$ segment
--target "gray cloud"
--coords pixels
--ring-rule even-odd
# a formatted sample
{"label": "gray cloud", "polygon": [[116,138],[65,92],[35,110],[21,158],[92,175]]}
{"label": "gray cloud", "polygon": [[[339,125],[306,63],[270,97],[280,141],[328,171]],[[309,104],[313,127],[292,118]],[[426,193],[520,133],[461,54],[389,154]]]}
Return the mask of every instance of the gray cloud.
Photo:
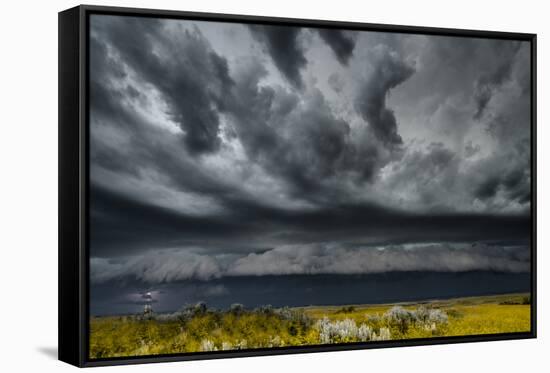
{"label": "gray cloud", "polygon": [[474,119],[480,119],[484,113],[487,105],[495,93],[505,82],[511,78],[512,69],[515,62],[515,56],[522,44],[518,43],[499,43],[494,45],[495,53],[495,63],[490,71],[480,76],[475,83],[474,99],[476,103],[476,111],[474,115]]}
{"label": "gray cloud", "polygon": [[304,84],[300,72],[306,65],[307,61],[304,50],[299,41],[298,37],[301,31],[301,28],[283,26],[251,25],[249,27],[254,38],[262,44],[271,57],[274,63],[286,79],[296,88],[302,88]]}
{"label": "gray cloud", "polygon": [[332,50],[340,63],[344,65],[348,65],[349,61],[352,56],[355,45],[355,41],[352,36],[353,34],[345,31],[332,29],[319,29],[318,32],[319,36],[323,39]]}
{"label": "gray cloud", "polygon": [[518,248],[505,249],[483,245],[478,246],[445,244],[432,244],[430,245],[420,245],[410,249],[406,245],[383,248],[357,249],[344,249],[335,247],[314,245],[305,246],[288,246],[271,250],[260,254],[253,253],[243,258],[238,259],[228,270],[228,275],[267,275],[314,274],[363,274],[402,271],[433,271],[456,272],[483,270],[514,272],[527,272],[530,267],[528,249],[524,247]]}
{"label": "gray cloud", "polygon": [[251,253],[245,256],[201,255],[175,250],[159,250],[117,262],[99,258],[91,258],[91,278],[94,283],[101,283],[115,279],[128,278],[150,284],[190,280],[206,280],[230,276],[301,275],[338,274],[342,275],[410,271],[461,272],[469,271],[528,272],[530,268],[529,248],[522,246],[497,246],[480,243],[470,244],[445,244],[395,245],[384,247],[347,248],[332,244],[286,245],[259,253]]}
{"label": "gray cloud", "polygon": [[92,210],[91,215],[91,255],[101,257],[122,257],[158,248],[183,247],[201,247],[213,253],[243,253],[285,244],[299,244],[340,240],[366,244],[407,242],[413,240],[419,242],[469,240],[475,241],[500,240],[518,240],[529,234],[529,219],[527,215],[514,215],[502,216],[496,215],[436,213],[426,214],[408,213],[375,205],[368,206],[351,204],[305,210],[289,210],[259,205],[255,202],[242,200],[226,201],[227,213],[202,216],[196,216],[165,208],[93,185],[91,191]]}
{"label": "gray cloud", "polygon": [[[390,92],[397,94],[403,80],[414,79],[412,66],[399,55],[407,53],[396,38],[387,39],[392,48],[379,45],[369,52],[367,61],[371,70],[356,99],[355,106],[369,126],[352,125],[357,119],[335,110],[326,93],[313,86],[301,92],[290,92],[277,83],[264,84],[269,74],[261,62],[253,58],[242,60],[229,71],[226,58],[217,54],[211,47],[198,27],[191,26],[187,29],[169,28],[165,26],[116,22],[110,20],[97,23],[92,39],[92,118],[98,118],[102,125],[91,129],[95,139],[92,145],[92,157],[96,165],[116,173],[125,173],[139,179],[153,172],[161,175],[166,186],[178,191],[196,193],[220,206],[232,206],[235,201],[250,200],[249,192],[227,182],[217,174],[210,174],[204,164],[195,162],[186,156],[186,152],[196,153],[199,148],[188,143],[189,132],[184,128],[181,133],[165,133],[154,129],[130,104],[147,108],[148,104],[143,85],[136,84],[126,70],[137,71],[147,85],[151,80],[143,70],[151,64],[160,69],[168,63],[168,70],[179,76],[174,81],[194,78],[198,84],[203,71],[223,71],[219,74],[211,74],[213,88],[205,89],[204,100],[211,103],[197,106],[213,108],[212,136],[206,136],[210,155],[228,146],[221,136],[235,137],[242,146],[250,163],[239,163],[241,175],[250,175],[256,164],[270,176],[269,182],[280,191],[290,204],[294,199],[316,204],[346,202],[356,194],[354,189],[369,183],[373,189],[373,199],[378,197],[377,177],[381,169],[404,170],[398,175],[390,175],[389,179],[396,180],[408,173],[410,182],[411,170],[419,170],[412,161],[399,165],[400,160],[414,160],[417,149],[407,144],[402,149],[405,153],[395,153],[395,146],[404,143],[397,127],[396,116],[386,103]],[[490,134],[503,144],[525,134],[524,126],[513,126],[516,121],[527,122],[529,97],[512,101],[490,116],[491,120],[485,124]],[[172,62],[166,62],[167,57],[154,56],[151,63],[129,61],[130,52],[120,52],[118,46],[126,35],[125,28],[152,39],[146,45],[165,49]],[[437,193],[417,188],[425,196],[426,206],[443,205],[440,201],[455,201],[444,197],[446,192],[456,194],[452,187],[460,177],[472,175],[457,175],[463,155],[455,149],[445,148],[453,154],[452,167],[444,170],[446,176]],[[459,122],[463,116],[442,115],[440,127],[460,145],[465,133],[454,128],[467,127]],[[433,51],[437,56],[452,53],[454,59],[476,52],[473,42],[458,43],[457,50],[439,47]],[[179,107],[166,113],[174,120],[173,112],[180,111],[185,118],[194,118],[193,108],[177,104],[173,94],[160,96],[161,103]],[[109,126],[125,137],[127,145],[110,144],[111,130],[96,136],[97,128]],[[190,63],[177,63],[184,53],[174,52],[176,40],[182,41]],[[527,76],[517,68],[526,64],[515,64],[511,73],[513,82],[522,82],[519,76]],[[478,197],[475,187],[462,189],[472,191],[468,202],[466,198],[457,203],[461,207]],[[189,91],[183,82],[163,91]],[[197,55],[214,61],[198,68]],[[417,195],[410,193],[399,198],[419,200]],[[483,183],[479,175],[474,175],[474,185]],[[220,114],[228,121],[221,129]],[[187,143],[182,152],[177,148],[179,143]],[[181,73],[172,71],[172,65],[180,67]],[[479,144],[470,141],[471,147],[481,149]],[[502,94],[494,99],[495,104],[500,103]],[[525,167],[525,162],[514,162],[519,167]],[[525,55],[523,47],[517,58]],[[447,202],[446,209],[456,207]],[[462,66],[453,62],[454,69]],[[383,186],[388,193],[393,189]],[[507,148],[516,147],[511,142]],[[122,39],[112,43],[111,39]],[[104,38],[94,37],[105,34]]]}
{"label": "gray cloud", "polygon": [[340,75],[336,74],[337,73],[333,73],[328,77],[327,81],[330,87],[337,93],[338,93],[342,92],[343,88],[344,88],[345,84]]}
{"label": "gray cloud", "polygon": [[[440,142],[433,142],[418,149],[406,149],[405,155],[394,164],[392,175],[385,180],[386,187],[396,191],[397,194],[405,197],[398,202],[404,209],[412,209],[416,206],[423,206],[427,210],[438,211],[456,208],[457,202],[463,196],[453,188],[463,189],[458,171],[460,159],[458,155]],[[411,180],[416,181],[411,184]]]}
{"label": "gray cloud", "polygon": [[518,143],[504,155],[500,156],[494,156],[479,164],[478,167],[479,180],[474,191],[474,195],[481,200],[498,203],[499,199],[509,202],[513,202],[523,205],[528,205],[530,201],[530,193],[531,177],[530,170],[527,163],[529,158],[528,154],[529,150],[529,144],[525,141]]}
{"label": "gray cloud", "polygon": [[324,95],[319,89],[313,88],[299,96],[278,86],[270,87],[260,83],[261,79],[268,73],[259,60],[251,59],[241,63],[234,77],[236,82],[232,96],[233,100],[227,111],[233,118],[232,122],[241,143],[244,147],[250,160],[257,162],[269,173],[285,181],[294,197],[309,200],[321,197],[326,201],[344,197],[335,185],[339,184],[342,180],[357,183],[372,181],[378,171],[388,160],[381,154],[385,145],[379,142],[375,136],[371,136],[368,128],[364,126],[352,134],[349,123],[335,115]]}
{"label": "gray cloud", "polygon": [[93,282],[101,283],[116,278],[121,278],[126,276],[130,276],[134,279],[147,283],[159,283],[176,281],[188,279],[208,280],[212,278],[219,277],[220,271],[220,265],[214,257],[177,251],[163,250],[159,250],[154,253],[150,252],[144,255],[116,261],[100,258],[91,258],[90,263],[91,272],[90,277]]}
{"label": "gray cloud", "polygon": [[386,103],[389,92],[412,76],[414,72],[414,67],[402,60],[396,52],[392,51],[385,47],[378,47],[374,52],[376,56],[375,64],[368,78],[364,83],[355,102],[355,107],[362,117],[368,122],[377,138],[386,144],[391,145],[398,145],[403,143],[402,139],[398,132],[397,123],[394,112],[388,108]]}
{"label": "gray cloud", "polygon": [[[114,17],[101,17],[93,26],[96,36],[92,35],[95,45],[106,41],[123,62],[127,65],[155,88],[160,91],[169,107],[168,113],[174,122],[178,123],[185,134],[184,142],[188,151],[197,154],[214,151],[219,148],[220,140],[218,135],[219,127],[219,111],[223,109],[222,99],[232,83],[228,73],[227,61],[215,53],[205,38],[197,29],[181,31],[177,38],[169,38],[169,31],[161,21],[148,18]],[[101,71],[95,71],[94,76],[101,80]],[[102,48],[97,48],[92,53],[100,52]]]}

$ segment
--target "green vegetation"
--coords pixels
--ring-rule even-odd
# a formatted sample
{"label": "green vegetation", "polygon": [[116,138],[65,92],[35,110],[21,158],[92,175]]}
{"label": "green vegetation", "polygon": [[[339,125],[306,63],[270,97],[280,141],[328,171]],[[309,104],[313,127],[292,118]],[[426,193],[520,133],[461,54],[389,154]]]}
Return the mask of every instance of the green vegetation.
{"label": "green vegetation", "polygon": [[332,343],[364,342],[393,339],[402,339],[518,332],[530,331],[530,298],[524,294],[465,298],[417,303],[403,303],[396,305],[356,305],[332,307],[273,308],[267,305],[250,311],[238,303],[223,311],[208,309],[203,302],[172,314],[160,314],[149,317],[131,316],[93,317],[90,321],[90,358],[97,358],[165,354],[191,352],[325,344]]}

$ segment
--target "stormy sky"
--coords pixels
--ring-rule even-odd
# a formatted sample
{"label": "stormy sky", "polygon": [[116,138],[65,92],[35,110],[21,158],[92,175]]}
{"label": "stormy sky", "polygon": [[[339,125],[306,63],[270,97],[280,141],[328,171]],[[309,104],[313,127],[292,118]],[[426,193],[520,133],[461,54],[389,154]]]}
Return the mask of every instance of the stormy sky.
{"label": "stormy sky", "polygon": [[143,291],[179,292],[182,304],[194,300],[214,300],[222,295],[229,303],[242,302],[241,288],[233,284],[244,278],[275,278],[288,285],[287,278],[357,276],[366,284],[369,277],[389,273],[424,273],[456,274],[486,272],[515,276],[530,272],[530,44],[519,41],[210,22],[98,15],[90,16],[90,275],[93,304],[108,304],[112,298],[136,306]]}

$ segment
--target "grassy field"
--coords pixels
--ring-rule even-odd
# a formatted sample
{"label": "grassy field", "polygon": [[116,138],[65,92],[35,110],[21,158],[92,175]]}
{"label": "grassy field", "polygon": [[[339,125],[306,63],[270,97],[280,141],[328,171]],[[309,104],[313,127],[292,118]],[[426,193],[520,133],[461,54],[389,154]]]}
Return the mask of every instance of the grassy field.
{"label": "grassy field", "polygon": [[505,295],[437,300],[427,302],[373,305],[362,305],[284,308],[275,309],[268,306],[250,310],[236,304],[227,310],[210,310],[203,304],[187,307],[175,313],[149,316],[124,316],[92,317],[90,321],[90,358],[98,358],[225,350],[373,341],[518,332],[528,332],[530,328],[530,299],[528,294]]}

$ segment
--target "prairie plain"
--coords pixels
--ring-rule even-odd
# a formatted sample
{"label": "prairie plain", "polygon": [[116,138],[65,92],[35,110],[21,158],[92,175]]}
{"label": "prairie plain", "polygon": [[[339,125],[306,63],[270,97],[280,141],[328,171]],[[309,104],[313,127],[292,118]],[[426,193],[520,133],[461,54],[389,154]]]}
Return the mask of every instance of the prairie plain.
{"label": "prairie plain", "polygon": [[203,303],[187,306],[174,313],[93,317],[90,320],[90,359],[232,350],[361,342],[374,343],[383,340],[395,340],[507,333],[530,332],[530,294],[510,294],[503,295],[372,305],[318,306],[287,308],[274,308],[267,305],[250,310],[237,303],[224,310],[210,309]]}

